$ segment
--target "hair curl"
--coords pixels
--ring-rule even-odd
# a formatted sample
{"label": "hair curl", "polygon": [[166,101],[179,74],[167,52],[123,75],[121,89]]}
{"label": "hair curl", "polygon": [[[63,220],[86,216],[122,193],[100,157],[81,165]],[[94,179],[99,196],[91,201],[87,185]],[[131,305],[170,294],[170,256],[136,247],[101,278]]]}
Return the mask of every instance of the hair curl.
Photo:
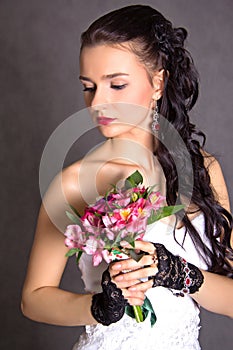
{"label": "hair curl", "polygon": [[[205,136],[202,132],[197,130],[195,125],[190,122],[188,113],[196,102],[198,95],[198,75],[191,56],[183,46],[188,32],[183,28],[173,28],[172,23],[156,10],[147,5],[132,5],[111,12],[101,17],[91,24],[89,28],[81,36],[81,48],[100,44],[115,45],[123,45],[127,43],[138,58],[145,66],[150,74],[159,69],[164,69],[165,75],[165,85],[163,95],[159,101],[160,114],[166,118],[178,132],[186,146],[191,162],[191,167],[187,159],[187,155],[179,143],[175,142],[171,143],[168,151],[163,142],[159,141],[156,150],[156,154],[166,176],[166,197],[168,205],[173,205],[181,201],[182,195],[191,199],[192,204],[203,213],[205,220],[205,233],[210,243],[210,248],[205,245],[186,213],[183,214],[182,220],[196,247],[206,263],[210,271],[233,277],[233,272],[228,260],[233,260],[233,252],[230,246],[230,238],[232,227],[232,215],[220,205],[214,194],[210,184],[210,177],[204,163],[203,149],[205,142]],[[177,162],[185,169],[182,177],[178,182]],[[166,137],[173,141],[172,135],[166,129]],[[160,137],[165,137],[162,127]],[[202,138],[202,143],[198,140]]]}

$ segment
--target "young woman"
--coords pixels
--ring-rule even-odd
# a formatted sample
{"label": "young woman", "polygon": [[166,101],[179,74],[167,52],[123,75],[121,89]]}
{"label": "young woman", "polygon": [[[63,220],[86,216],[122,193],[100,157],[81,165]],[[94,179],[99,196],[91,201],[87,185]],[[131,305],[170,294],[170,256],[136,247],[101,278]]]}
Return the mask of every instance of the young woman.
{"label": "young woman", "polygon": [[[202,135],[189,120],[188,113],[195,103],[198,95],[198,78],[191,56],[183,46],[187,34],[184,28],[176,28],[158,12],[149,6],[135,5],[116,10],[100,18],[83,33],[80,57],[80,80],[83,85],[85,101],[92,117],[107,140],[81,160],[68,167],[54,180],[45,197],[41,208],[22,298],[22,310],[26,316],[36,321],[59,325],[75,326],[86,325],[86,331],[73,349],[161,349],[200,349],[198,341],[199,319],[199,305],[214,312],[233,317],[232,249],[230,243],[232,220],[225,182],[218,162],[204,151],[198,140]],[[129,259],[114,263],[107,269],[106,263],[93,267],[89,256],[84,254],[79,262],[87,294],[77,294],[59,289],[59,285],[66,263],[63,231],[67,224],[64,213],[68,202],[82,214],[86,205],[96,200],[96,194],[103,195],[110,187],[133,173],[137,168],[142,173],[145,185],[159,184],[169,205],[185,204],[185,213],[159,221],[147,232],[143,241],[137,241],[135,248],[146,253],[139,262]],[[146,296],[150,299],[158,320],[152,328],[148,319],[141,323],[137,323],[124,313],[126,302],[132,305],[142,305]]]}

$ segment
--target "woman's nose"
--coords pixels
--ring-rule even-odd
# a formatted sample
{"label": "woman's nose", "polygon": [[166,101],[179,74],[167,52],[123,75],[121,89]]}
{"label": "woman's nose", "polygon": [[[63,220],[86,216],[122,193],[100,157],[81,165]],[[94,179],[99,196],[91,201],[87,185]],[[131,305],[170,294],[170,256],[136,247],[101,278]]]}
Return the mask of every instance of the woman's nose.
{"label": "woman's nose", "polygon": [[91,102],[91,107],[99,106],[107,103],[107,98],[106,94],[101,87],[98,87],[93,94]]}

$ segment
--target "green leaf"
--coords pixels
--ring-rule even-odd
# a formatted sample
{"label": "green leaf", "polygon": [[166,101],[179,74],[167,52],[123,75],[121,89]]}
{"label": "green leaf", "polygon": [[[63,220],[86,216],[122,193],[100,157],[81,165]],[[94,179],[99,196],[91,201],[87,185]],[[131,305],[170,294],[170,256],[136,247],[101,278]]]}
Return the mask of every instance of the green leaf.
{"label": "green leaf", "polygon": [[156,211],[154,210],[152,210],[150,215],[147,220],[147,224],[149,225],[155,222],[156,221],[158,221],[161,217],[161,209]]}
{"label": "green leaf", "polygon": [[175,206],[166,206],[156,211],[154,210],[152,210],[151,214],[147,221],[148,226],[149,225],[156,221],[157,221],[163,218],[171,215],[176,213],[184,208],[184,205],[179,205]]}
{"label": "green leaf", "polygon": [[147,298],[149,297],[146,297],[143,304],[143,307],[150,312],[154,312],[153,307],[149,299]]}
{"label": "green leaf", "polygon": [[142,310],[140,306],[126,306],[125,309],[126,314],[132,318],[135,318],[138,323],[143,322],[145,318],[144,317]]}
{"label": "green leaf", "polygon": [[130,257],[136,261],[137,262],[143,257],[145,253],[144,252],[140,254],[138,254],[134,251],[136,250],[130,249],[129,248],[129,253]]}
{"label": "green leaf", "polygon": [[67,216],[72,222],[81,226],[81,221],[79,217],[73,214],[68,211],[66,211],[66,214]]}
{"label": "green leaf", "polygon": [[153,189],[159,185],[154,185],[149,187],[148,186],[146,193],[146,197],[147,197],[155,190]]}
{"label": "green leaf", "polygon": [[[126,236],[126,238],[125,236],[123,240],[127,242],[134,248],[135,246],[135,241],[133,237],[131,236]],[[122,238],[121,239],[122,241]]]}
{"label": "green leaf", "polygon": [[139,323],[144,321],[144,318],[141,307],[139,306],[132,306],[134,313],[136,321]]}
{"label": "green leaf", "polygon": [[151,327],[153,327],[156,322],[157,319],[153,309],[153,307],[149,299],[146,297],[144,302],[142,306],[126,306],[125,310],[126,314],[132,318],[135,318],[137,322],[142,322],[145,320],[149,313],[150,313],[150,319]]}
{"label": "green leaf", "polygon": [[65,256],[68,257],[70,257],[74,255],[79,252],[80,252],[80,249],[78,248],[73,248],[71,249],[67,252]]}
{"label": "green leaf", "polygon": [[162,213],[163,217],[169,216],[180,211],[181,210],[186,206],[182,205],[178,205],[176,206],[166,206],[163,208],[163,212]]}
{"label": "green leaf", "polygon": [[69,204],[70,207],[73,212],[80,218],[81,218],[81,217],[80,213],[76,210],[76,208]]}
{"label": "green leaf", "polygon": [[82,249],[81,251],[80,249],[76,257],[76,263],[78,264],[81,257],[83,253]]}
{"label": "green leaf", "polygon": [[121,240],[122,242],[122,235],[121,237],[122,233],[120,230],[116,237],[112,243],[113,248],[114,246],[118,246],[120,242]]}
{"label": "green leaf", "polygon": [[152,313],[151,314],[150,320],[151,326],[152,327],[153,327],[157,320],[157,318],[154,312]]}
{"label": "green leaf", "polygon": [[127,189],[132,188],[137,186],[143,182],[143,178],[141,174],[137,169],[135,172],[128,177],[126,178],[125,182],[125,186]]}
{"label": "green leaf", "polygon": [[126,314],[132,318],[135,318],[134,311],[132,306],[126,306],[125,309]]}
{"label": "green leaf", "polygon": [[150,313],[150,319],[151,327],[153,327],[156,322],[157,319],[155,314],[154,311],[153,307],[149,299],[147,298],[149,297],[146,297],[142,306],[142,311],[144,315],[145,313],[147,317],[148,313]]}

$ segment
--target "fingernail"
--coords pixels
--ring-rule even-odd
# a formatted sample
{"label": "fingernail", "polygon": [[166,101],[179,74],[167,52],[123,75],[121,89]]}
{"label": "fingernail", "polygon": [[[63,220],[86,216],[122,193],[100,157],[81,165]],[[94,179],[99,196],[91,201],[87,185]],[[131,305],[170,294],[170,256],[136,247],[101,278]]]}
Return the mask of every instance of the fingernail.
{"label": "fingernail", "polygon": [[113,270],[120,270],[122,266],[120,263],[116,263],[118,264],[113,264],[112,267]]}
{"label": "fingernail", "polygon": [[123,276],[121,275],[119,275],[114,278],[116,281],[120,281],[123,280]]}
{"label": "fingernail", "polygon": [[135,287],[131,287],[127,289],[130,291],[134,291],[138,289]]}
{"label": "fingernail", "polygon": [[120,244],[122,247],[127,246],[130,244],[126,241],[121,241]]}

